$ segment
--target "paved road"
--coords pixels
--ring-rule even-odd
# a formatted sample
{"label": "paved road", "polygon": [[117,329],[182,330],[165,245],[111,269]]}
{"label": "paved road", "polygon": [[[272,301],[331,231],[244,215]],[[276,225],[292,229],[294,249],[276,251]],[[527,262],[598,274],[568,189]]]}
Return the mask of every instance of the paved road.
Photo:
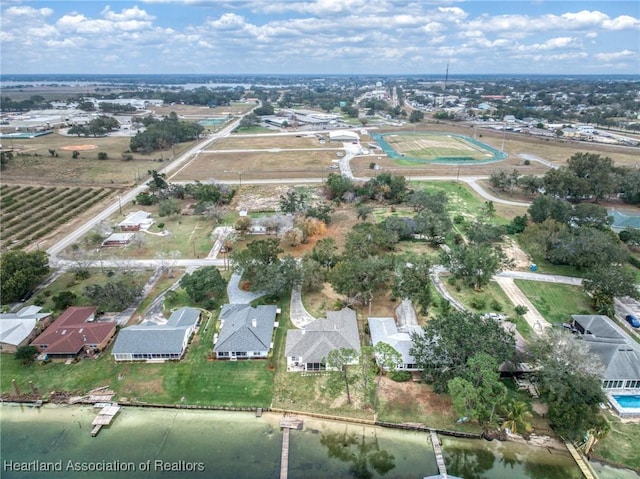
{"label": "paved road", "polygon": [[239,273],[234,272],[229,281],[227,288],[228,299],[230,304],[247,304],[265,295],[265,292],[251,292],[240,289],[239,284],[241,276]]}
{"label": "paved road", "polygon": [[[108,206],[102,211],[85,223],[77,228],[64,238],[49,248],[46,252],[50,255],[52,265],[56,266],[56,258],[59,253],[66,248],[77,241],[101,221],[105,220],[118,211],[124,205],[130,202],[140,193],[147,189],[146,184],[142,184],[121,195],[114,203]],[[220,138],[227,136],[239,125],[240,118],[228,125],[217,133],[199,143],[184,153],[168,165],[160,170],[159,173],[165,173],[169,179],[170,174],[179,168],[182,168],[192,160],[196,158],[199,152],[206,147]]]}

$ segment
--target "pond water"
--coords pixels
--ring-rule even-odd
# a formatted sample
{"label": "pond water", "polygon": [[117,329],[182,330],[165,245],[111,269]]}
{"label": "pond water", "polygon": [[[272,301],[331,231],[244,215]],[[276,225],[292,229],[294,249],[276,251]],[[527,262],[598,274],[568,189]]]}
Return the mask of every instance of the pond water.
{"label": "pond water", "polygon": [[[90,436],[91,422],[99,410],[89,407],[66,407],[47,405],[39,409],[15,405],[3,405],[0,409],[1,478],[8,478],[174,478],[202,478],[231,479],[279,478],[282,435],[279,426],[280,415],[265,414],[260,419],[249,413],[187,410],[123,408],[110,427],[103,429],[95,439]],[[304,418],[304,429],[291,431],[289,457],[289,478],[420,478],[438,473],[428,434]],[[441,436],[448,473],[468,479],[483,478],[579,479],[582,475],[568,453],[507,443],[455,439]],[[45,467],[54,471],[41,471]]]}

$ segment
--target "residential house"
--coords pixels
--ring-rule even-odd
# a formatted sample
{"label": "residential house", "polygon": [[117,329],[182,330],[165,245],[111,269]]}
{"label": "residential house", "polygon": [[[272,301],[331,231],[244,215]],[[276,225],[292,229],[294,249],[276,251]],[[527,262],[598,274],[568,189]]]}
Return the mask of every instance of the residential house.
{"label": "residential house", "polygon": [[640,393],[640,345],[633,340],[626,331],[613,322],[609,317],[601,315],[572,315],[574,328],[589,347],[592,352],[599,357],[605,367],[602,379],[602,387],[608,392],[632,392],[636,394]]}
{"label": "residential house", "polygon": [[399,329],[393,317],[369,317],[368,321],[373,347],[380,342],[387,343],[402,355],[402,362],[396,365],[396,369],[410,371],[420,371],[415,359],[410,353],[410,349],[414,345],[410,334],[414,333],[421,334],[424,330],[418,326],[404,326]]}
{"label": "residential house", "polygon": [[30,344],[39,349],[41,353],[46,353],[50,359],[69,358],[77,357],[82,353],[92,356],[104,350],[116,333],[116,322],[96,321],[95,315],[98,308],[91,306],[89,307],[70,307],[66,310],[41,334]]}
{"label": "residential house", "polygon": [[179,360],[183,357],[191,338],[201,320],[201,310],[188,307],[183,307],[173,312],[165,324],[148,321],[141,324],[123,328],[119,333],[111,353],[116,361],[154,361]]}
{"label": "residential house", "polygon": [[135,235],[134,233],[113,233],[108,237],[104,240],[101,246],[103,247],[114,246],[123,246],[128,244],[131,242]]}
{"label": "residential house", "polygon": [[[356,314],[352,309],[344,308],[339,311],[327,312],[326,318],[321,318],[311,322],[302,329],[290,329],[287,333],[285,352],[288,371],[319,371],[327,369],[326,358],[331,351],[344,348],[353,349],[360,353],[360,342],[357,324]],[[359,360],[355,359],[354,364]]]}
{"label": "residential house", "polygon": [[149,228],[153,222],[153,220],[150,213],[141,210],[136,212],[131,213],[121,222],[118,225],[121,231],[134,231],[145,230]]}
{"label": "residential house", "polygon": [[51,319],[51,312],[41,313],[42,308],[37,306],[27,306],[22,308],[17,313],[0,313],[0,352],[7,353],[11,353],[16,352],[18,348],[29,344],[34,338],[38,330],[48,325]]}
{"label": "residential house", "polygon": [[417,317],[411,301],[408,299],[404,299],[395,310],[397,321],[392,317],[372,317],[368,318],[369,329],[373,346],[381,342],[387,343],[400,353],[402,359],[400,363],[396,365],[396,369],[408,371],[415,371],[420,370],[414,357],[410,354],[410,350],[413,345],[412,334],[422,334],[423,330],[418,324]]}
{"label": "residential house", "polygon": [[254,307],[248,304],[224,304],[219,315],[220,323],[220,331],[218,336],[214,338],[214,351],[218,359],[231,359],[229,360],[260,358],[267,358],[273,345],[272,341],[273,331],[277,327],[276,316],[280,311],[274,305],[262,305]]}

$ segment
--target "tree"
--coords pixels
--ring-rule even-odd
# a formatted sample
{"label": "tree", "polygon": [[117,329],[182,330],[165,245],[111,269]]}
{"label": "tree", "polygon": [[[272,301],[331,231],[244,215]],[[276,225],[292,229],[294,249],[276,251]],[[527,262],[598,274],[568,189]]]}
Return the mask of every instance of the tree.
{"label": "tree", "polygon": [[391,259],[384,256],[382,257],[373,256],[365,258],[353,257],[348,257],[336,264],[329,274],[328,280],[336,292],[345,296],[348,302],[359,302],[366,305],[372,298],[375,292],[387,286],[391,275]]}
{"label": "tree", "polygon": [[359,203],[356,207],[356,212],[358,221],[359,220],[366,221],[369,216],[373,213],[373,207],[364,203]]}
{"label": "tree", "polygon": [[426,256],[422,255],[409,255],[407,256],[399,257],[396,262],[393,290],[394,296],[401,298],[407,298],[411,300],[413,304],[419,306],[422,314],[427,314],[429,308],[433,302],[433,291],[431,285],[431,276],[430,276],[432,264]]}
{"label": "tree", "polygon": [[415,212],[418,213],[424,209],[428,209],[436,213],[445,213],[448,203],[448,197],[444,191],[439,191],[435,193],[430,193],[422,190],[418,190],[409,194],[407,200],[407,204],[412,207]]}
{"label": "tree", "polygon": [[328,198],[332,200],[335,199],[341,201],[346,193],[354,191],[354,185],[352,180],[339,174],[332,173],[329,174],[325,183],[325,189],[326,189]]}
{"label": "tree", "polygon": [[308,292],[317,291],[321,290],[326,279],[326,275],[322,265],[311,256],[307,255],[303,257],[301,264],[301,272],[302,278],[301,287],[303,291]]}
{"label": "tree", "polygon": [[410,350],[422,372],[423,378],[434,385],[434,389],[438,392],[447,391],[447,382],[455,377],[463,377],[468,366],[467,362],[470,357],[480,353],[485,353],[493,357],[498,364],[513,359],[515,352],[515,341],[512,333],[507,332],[499,323],[492,319],[483,317],[472,312],[452,310],[443,315],[430,319],[424,327],[422,333],[412,333],[413,346]]}
{"label": "tree", "polygon": [[339,256],[336,242],[334,238],[329,237],[327,238],[323,238],[316,242],[311,253],[311,257],[328,270],[332,268],[337,263]]}
{"label": "tree", "polygon": [[122,279],[116,281],[107,283],[103,285],[99,284],[84,286],[83,293],[92,303],[96,305],[100,311],[121,311],[128,307],[134,300],[142,295],[142,287],[136,283],[129,282]]}
{"label": "tree", "polygon": [[181,211],[180,206],[176,200],[169,198],[159,202],[158,207],[158,214],[160,217],[178,215]]}
{"label": "tree", "polygon": [[13,152],[11,151],[1,151],[0,154],[0,170],[4,170],[13,160]]}
{"label": "tree", "polygon": [[55,309],[59,311],[65,310],[65,309],[74,304],[77,299],[77,295],[71,291],[65,290],[57,294],[52,297],[54,304]]}
{"label": "tree", "polygon": [[451,231],[453,225],[447,212],[434,211],[430,209],[423,209],[414,217],[415,225],[415,233],[421,235],[432,245],[436,245],[444,243],[446,235]]}
{"label": "tree", "polygon": [[424,114],[422,111],[413,109],[411,112],[409,118],[409,122],[411,123],[415,123],[420,122],[423,118],[424,120]]}
{"label": "tree", "polygon": [[[379,368],[378,367],[379,375],[378,373],[377,387],[379,387],[383,372],[386,371],[392,374],[398,367],[402,366],[402,356],[394,347],[383,341],[380,341],[375,344],[373,351]],[[374,407],[377,402],[377,396],[376,394]]]}
{"label": "tree", "polygon": [[346,256],[351,257],[364,257],[377,255],[383,252],[393,250],[399,239],[395,232],[385,229],[381,224],[365,223],[361,223],[354,226],[353,229],[346,234],[344,251]]}
{"label": "tree", "polygon": [[32,363],[36,354],[38,354],[39,351],[37,347],[28,345],[18,347],[14,355],[15,359],[21,361],[24,365]]}
{"label": "tree", "polygon": [[538,369],[538,376],[541,395],[549,404],[549,418],[556,432],[571,441],[581,440],[588,431],[598,428],[601,424],[600,409],[599,404],[607,401],[600,385],[604,368],[598,357],[592,353],[587,343],[566,331],[548,327],[544,334],[532,339],[529,346],[532,362]]}
{"label": "tree", "polygon": [[209,310],[215,309],[223,301],[226,290],[226,282],[222,277],[217,267],[213,266],[199,268],[192,273],[185,274],[180,281],[180,285],[195,304]]}
{"label": "tree", "polygon": [[345,383],[348,404],[351,404],[351,399],[349,387],[348,366],[356,360],[358,356],[357,350],[350,348],[341,348],[330,351],[324,361],[328,369],[331,368],[339,371]]}
{"label": "tree", "polygon": [[459,415],[478,420],[479,424],[494,425],[496,409],[503,404],[507,397],[507,390],[500,380],[498,369],[499,364],[490,353],[483,352],[470,357],[467,362],[467,366],[462,375],[448,381],[447,387],[452,398],[454,407]]}
{"label": "tree", "polygon": [[535,198],[528,210],[528,214],[535,223],[542,223],[548,219],[552,219],[561,223],[566,223],[569,219],[571,215],[571,204],[565,200],[548,195],[540,195]]}
{"label": "tree", "polygon": [[499,246],[483,245],[469,245],[461,244],[452,248],[450,254],[443,254],[443,260],[453,274],[457,277],[462,278],[471,286],[476,290],[480,290],[483,286],[487,284],[491,277],[499,272],[504,268],[512,265],[513,261],[508,258]]}
{"label": "tree", "polygon": [[49,272],[48,257],[47,253],[43,251],[37,251],[28,253],[22,250],[12,250],[1,253],[0,257],[0,297],[3,304],[7,304],[19,301],[33,290]]}
{"label": "tree", "polygon": [[613,161],[611,158],[602,156],[594,153],[579,153],[574,154],[567,162],[567,169],[579,179],[585,182],[585,195],[593,195],[596,201],[602,200],[613,192],[614,188]]}
{"label": "tree", "polygon": [[529,433],[532,429],[532,425],[531,423],[533,416],[526,403],[522,401],[513,400],[502,406],[502,414],[506,417],[502,424],[502,428],[509,429],[512,433],[517,434],[520,432]]}
{"label": "tree", "polygon": [[306,210],[308,199],[308,194],[306,191],[298,189],[289,189],[286,193],[281,195],[279,201],[279,206],[281,211],[294,214]]}
{"label": "tree", "polygon": [[581,268],[591,268],[626,262],[629,255],[628,251],[620,242],[613,231],[605,231],[589,227],[581,227],[572,229],[570,237],[561,238],[547,250],[547,259],[554,264],[567,264]]}
{"label": "tree", "polygon": [[640,299],[640,293],[634,284],[635,278],[633,273],[625,269],[620,265],[611,264],[613,265],[602,265],[589,271],[583,281],[583,287],[585,291],[591,298],[594,309],[601,314],[608,315],[612,317],[615,313],[614,308],[614,298],[617,296],[621,297],[628,296],[636,299]]}

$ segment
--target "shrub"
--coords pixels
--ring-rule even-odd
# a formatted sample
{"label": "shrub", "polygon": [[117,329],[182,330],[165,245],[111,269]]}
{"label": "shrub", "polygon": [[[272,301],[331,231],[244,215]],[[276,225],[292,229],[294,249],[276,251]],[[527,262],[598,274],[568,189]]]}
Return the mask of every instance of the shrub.
{"label": "shrub", "polygon": [[475,309],[479,310],[485,308],[486,304],[486,298],[483,296],[475,296],[470,302],[471,306]]}
{"label": "shrub", "polygon": [[501,303],[495,299],[493,299],[491,303],[491,308],[495,311],[499,312],[503,310],[503,307]]}
{"label": "shrub", "polygon": [[527,307],[523,305],[517,305],[514,309],[517,315],[522,316],[528,312],[529,311]]}
{"label": "shrub", "polygon": [[397,382],[404,382],[408,381],[412,378],[412,374],[408,371],[398,370],[394,371],[392,371],[389,375],[389,377],[393,380]]}
{"label": "shrub", "polygon": [[108,158],[108,154],[105,152],[98,152],[97,157],[98,160],[107,160]]}
{"label": "shrub", "polygon": [[447,279],[447,283],[450,285],[455,285],[456,283],[456,278],[453,276],[449,276]]}
{"label": "shrub", "polygon": [[640,269],[640,259],[634,256],[629,256],[629,263],[633,266],[639,269]]}
{"label": "shrub", "polygon": [[530,160],[526,159],[525,159],[523,163],[525,166],[529,166],[531,164]]}
{"label": "shrub", "polygon": [[162,223],[158,223],[157,226],[158,229],[163,229],[165,225],[165,224],[161,222]]}

